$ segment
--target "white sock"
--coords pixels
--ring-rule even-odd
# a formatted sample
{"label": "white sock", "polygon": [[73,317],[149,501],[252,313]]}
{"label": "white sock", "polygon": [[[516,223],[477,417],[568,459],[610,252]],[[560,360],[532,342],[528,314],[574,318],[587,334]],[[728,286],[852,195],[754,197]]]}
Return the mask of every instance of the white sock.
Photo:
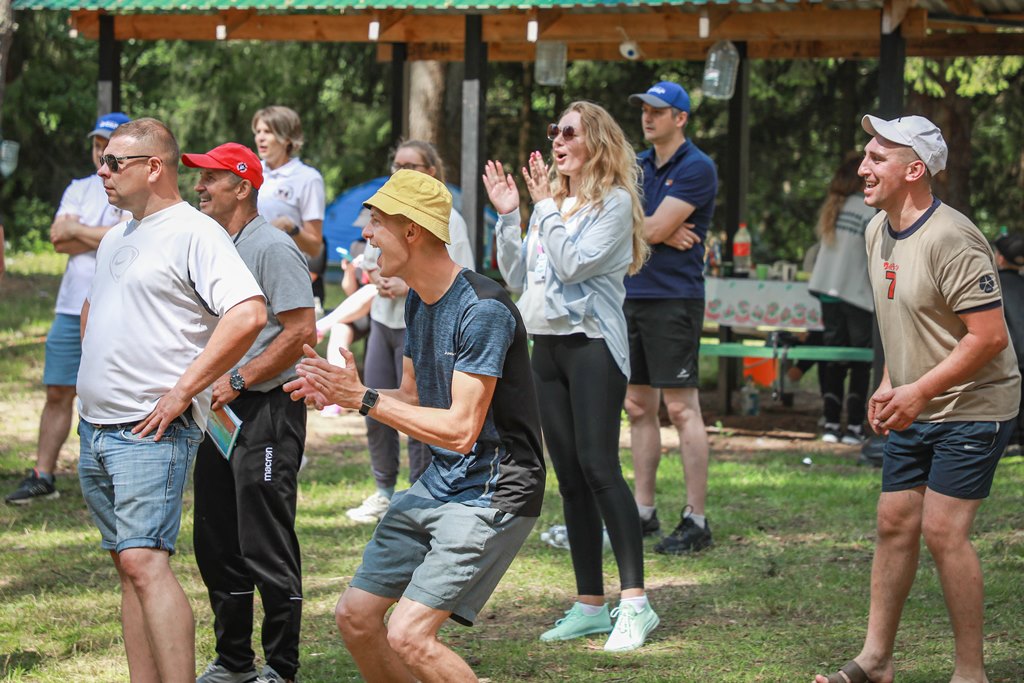
{"label": "white sock", "polygon": [[600,613],[606,607],[603,605],[593,605],[580,602],[576,602],[584,616],[594,616]]}
{"label": "white sock", "polygon": [[687,515],[695,524],[701,528],[706,528],[706,519],[705,515],[699,515],[691,513]]}
{"label": "white sock", "polygon": [[377,486],[377,492],[389,500],[393,497],[395,489],[394,485],[386,488]]}
{"label": "white sock", "polygon": [[634,611],[638,613],[646,609],[649,603],[648,599],[646,595],[641,595],[641,596],[630,598],[620,598],[620,605],[627,604],[633,607]]}
{"label": "white sock", "polygon": [[652,517],[656,510],[656,506],[648,506],[637,503],[637,507],[639,514],[640,518],[645,521],[649,521]]}

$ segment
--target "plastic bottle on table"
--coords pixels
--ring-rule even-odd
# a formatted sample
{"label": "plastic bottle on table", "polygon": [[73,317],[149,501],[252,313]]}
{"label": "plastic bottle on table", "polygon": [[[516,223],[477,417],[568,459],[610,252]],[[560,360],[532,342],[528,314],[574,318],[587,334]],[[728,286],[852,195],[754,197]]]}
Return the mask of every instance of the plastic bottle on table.
{"label": "plastic bottle on table", "polygon": [[742,399],[742,412],[746,415],[755,416],[759,414],[759,393],[755,384],[752,378],[748,377],[741,393]]}
{"label": "plastic bottle on table", "polygon": [[737,275],[746,276],[751,272],[752,268],[751,245],[752,241],[751,234],[748,229],[746,223],[740,223],[739,228],[733,238],[733,273]]}

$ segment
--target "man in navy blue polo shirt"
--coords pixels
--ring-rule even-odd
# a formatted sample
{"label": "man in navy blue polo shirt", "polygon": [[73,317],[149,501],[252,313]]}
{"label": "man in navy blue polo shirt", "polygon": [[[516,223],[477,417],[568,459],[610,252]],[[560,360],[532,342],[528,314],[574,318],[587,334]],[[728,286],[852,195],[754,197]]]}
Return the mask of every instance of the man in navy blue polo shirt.
{"label": "man in navy blue polo shirt", "polygon": [[660,531],[654,500],[656,475],[661,453],[658,410],[663,393],[670,419],[678,431],[686,485],[686,500],[678,527],[656,545],[655,551],[666,555],[700,551],[712,544],[711,530],[705,518],[708,463],[708,443],[698,398],[698,353],[704,313],[704,240],[712,218],[717,190],[717,170],[712,160],[684,135],[690,112],[690,99],[684,87],[663,80],[641,94],[630,95],[629,102],[641,106],[644,137],[653,146],[637,157],[642,170],[645,207],[645,235],[652,248],[651,258],[640,272],[627,278],[624,308],[628,326],[632,374],[627,391],[625,406],[630,419],[635,479],[635,495],[645,536]]}

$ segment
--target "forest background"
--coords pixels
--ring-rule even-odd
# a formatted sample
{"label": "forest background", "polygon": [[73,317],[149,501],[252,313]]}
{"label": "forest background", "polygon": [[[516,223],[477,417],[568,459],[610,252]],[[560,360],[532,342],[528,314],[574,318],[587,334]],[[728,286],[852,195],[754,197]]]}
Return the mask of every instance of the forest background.
{"label": "forest background", "polygon": [[[389,63],[377,61],[375,46],[366,44],[155,41],[126,41],[122,48],[122,109],[133,117],[153,116],[168,122],[185,151],[204,151],[228,139],[252,145],[251,116],[269,103],[289,105],[301,113],[306,139],[302,159],[324,174],[328,201],[348,187],[388,172],[391,141]],[[813,242],[813,224],[829,180],[844,153],[867,142],[858,122],[863,113],[874,113],[878,105],[878,63],[874,60],[752,61],[748,214],[757,260],[798,259]],[[5,216],[6,237],[16,251],[48,249],[48,227],[67,181],[92,172],[87,138],[96,114],[97,42],[69,37],[67,12],[19,11],[6,65],[6,91],[3,95],[3,137],[22,143],[19,168],[0,185],[0,210]],[[1024,230],[1024,56],[906,60],[906,112],[926,115],[942,127],[952,151],[947,171],[937,178],[936,195],[973,218],[991,239],[1003,228]],[[583,98],[600,103],[614,115],[638,150],[644,147],[638,111],[626,97],[661,79],[675,80],[689,89],[694,105],[686,134],[722,166],[728,146],[728,102],[704,98],[700,86],[703,63],[682,61],[570,62],[564,88],[535,85],[532,63],[493,63],[489,66],[485,155],[520,168],[531,150],[546,149],[545,128],[570,101]],[[414,68],[411,131],[429,131],[448,163],[448,181],[459,183],[462,63],[431,63]],[[192,175],[182,173],[183,195],[191,199]],[[724,231],[724,211],[717,211],[714,229]]]}

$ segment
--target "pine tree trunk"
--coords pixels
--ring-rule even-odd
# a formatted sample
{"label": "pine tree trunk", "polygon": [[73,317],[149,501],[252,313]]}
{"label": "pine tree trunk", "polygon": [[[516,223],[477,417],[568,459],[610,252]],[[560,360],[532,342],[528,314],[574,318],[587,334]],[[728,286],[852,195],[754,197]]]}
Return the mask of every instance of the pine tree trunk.
{"label": "pine tree trunk", "polygon": [[443,124],[445,95],[445,83],[444,64],[437,61],[418,61],[410,63],[410,71],[409,138],[424,140],[437,144]]}

